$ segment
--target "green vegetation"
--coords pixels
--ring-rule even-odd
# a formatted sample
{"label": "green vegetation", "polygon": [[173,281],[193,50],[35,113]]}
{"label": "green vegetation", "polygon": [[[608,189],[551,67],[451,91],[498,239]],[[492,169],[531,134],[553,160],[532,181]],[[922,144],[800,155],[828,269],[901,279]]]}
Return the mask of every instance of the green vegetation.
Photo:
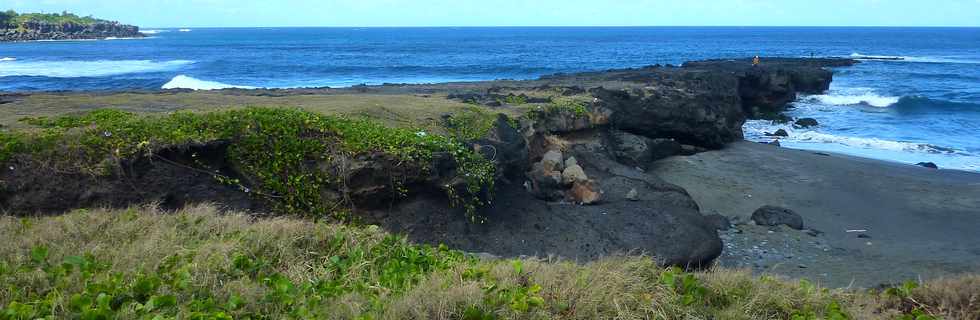
{"label": "green vegetation", "polygon": [[611,257],[584,264],[562,261],[477,259],[447,248],[414,244],[372,226],[356,227],[292,218],[255,219],[244,215],[223,213],[207,205],[170,212],[144,207],[121,210],[81,210],[59,216],[30,218],[0,217],[0,294],[0,319],[494,319],[976,319],[980,314],[976,296],[980,289],[980,276],[931,282],[874,292],[824,289],[806,281],[790,282],[767,276],[757,277],[746,272],[722,270],[695,272],[660,268],[648,257]]}
{"label": "green vegetation", "polygon": [[479,139],[486,136],[492,128],[497,116],[477,106],[468,106],[453,113],[446,121],[446,128],[452,136],[465,140],[472,140]]}
{"label": "green vegetation", "polygon": [[532,119],[539,119],[546,116],[561,113],[570,113],[577,117],[587,117],[589,112],[588,103],[581,97],[552,97],[552,102],[543,106],[534,107],[528,110],[524,115],[525,118]]}
{"label": "green vegetation", "polygon": [[[455,138],[404,128],[389,128],[372,121],[322,115],[297,109],[273,108],[247,108],[237,110],[203,113],[179,112],[164,116],[142,116],[118,110],[104,109],[81,114],[53,118],[39,117],[21,119],[26,123],[40,128],[35,130],[0,133],[0,161],[6,161],[17,155],[26,155],[32,158],[54,160],[55,164],[79,172],[101,175],[111,172],[121,160],[151,155],[164,148],[220,141],[230,142],[229,159],[242,173],[250,176],[259,185],[239,187],[256,196],[266,198],[282,213],[324,216],[344,212],[342,204],[327,202],[321,195],[325,187],[342,185],[344,178],[328,171],[309,167],[308,162],[329,163],[341,157],[354,158],[358,155],[382,153],[395,158],[406,166],[428,171],[434,153],[447,153],[456,161],[457,171],[465,186],[465,190],[456,190],[451,186],[446,186],[447,192],[454,204],[463,207],[472,219],[478,219],[474,213],[484,202],[480,195],[493,189],[494,165]],[[215,175],[224,182],[240,184],[237,180]]]}
{"label": "green vegetation", "polygon": [[523,95],[519,95],[509,94],[509,95],[502,99],[497,101],[503,104],[514,105],[522,105],[527,103],[527,97]]}
{"label": "green vegetation", "polygon": [[54,24],[68,24],[89,25],[107,21],[94,18],[90,16],[82,17],[66,12],[60,14],[56,13],[29,13],[19,14],[12,10],[9,10],[4,12],[0,12],[0,28],[16,28],[27,22],[40,22]]}

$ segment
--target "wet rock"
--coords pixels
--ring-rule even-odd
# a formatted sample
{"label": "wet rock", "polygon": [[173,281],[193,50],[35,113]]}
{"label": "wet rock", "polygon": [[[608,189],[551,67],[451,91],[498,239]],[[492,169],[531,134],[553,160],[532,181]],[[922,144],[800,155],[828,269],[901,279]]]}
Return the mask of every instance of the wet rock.
{"label": "wet rock", "polygon": [[931,162],[919,162],[921,163],[917,163],[916,165],[927,168],[934,169],[939,169],[939,168],[935,163]]}
{"label": "wet rock", "polygon": [[596,204],[601,200],[602,192],[598,183],[594,180],[588,180],[584,181],[576,181],[573,185],[569,192],[570,198],[575,202],[585,205]]}
{"label": "wet rock", "polygon": [[707,222],[717,230],[727,231],[731,228],[731,224],[730,220],[726,217],[720,214],[716,214],[706,215],[705,218]]}
{"label": "wet rock", "polygon": [[803,220],[801,216],[789,209],[767,205],[756,210],[752,215],[752,220],[756,222],[758,225],[769,226],[787,225],[791,228],[798,230],[803,230]]}
{"label": "wet rock", "polygon": [[813,118],[801,118],[795,121],[794,125],[797,127],[803,128],[807,128],[812,127],[820,125],[819,124],[817,120]]}
{"label": "wet rock", "polygon": [[581,166],[576,164],[566,168],[562,173],[562,183],[566,185],[571,185],[576,182],[589,180],[586,174]]}
{"label": "wet rock", "polygon": [[768,133],[768,132],[764,135],[768,136],[783,137],[787,137],[789,136],[787,131],[783,129],[778,129],[777,131],[773,133]]}

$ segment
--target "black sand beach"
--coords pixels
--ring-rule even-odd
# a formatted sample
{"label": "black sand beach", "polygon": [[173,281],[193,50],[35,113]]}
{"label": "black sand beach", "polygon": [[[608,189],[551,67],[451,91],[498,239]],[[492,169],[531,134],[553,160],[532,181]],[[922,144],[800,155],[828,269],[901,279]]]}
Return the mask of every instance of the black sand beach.
{"label": "black sand beach", "polygon": [[[789,149],[749,142],[738,142],[727,145],[724,149],[691,156],[666,159],[655,164],[654,173],[667,181],[686,188],[705,213],[719,213],[742,222],[737,228],[742,233],[722,232],[728,245],[721,261],[723,265],[752,268],[757,271],[811,278],[836,286],[872,286],[905,278],[934,278],[953,273],[974,272],[980,264],[980,174],[953,170],[938,170],[909,165],[843,155]],[[748,217],[762,205],[774,205],[790,208],[802,216],[806,227],[821,231],[817,237],[784,227],[772,229],[754,225]]]}

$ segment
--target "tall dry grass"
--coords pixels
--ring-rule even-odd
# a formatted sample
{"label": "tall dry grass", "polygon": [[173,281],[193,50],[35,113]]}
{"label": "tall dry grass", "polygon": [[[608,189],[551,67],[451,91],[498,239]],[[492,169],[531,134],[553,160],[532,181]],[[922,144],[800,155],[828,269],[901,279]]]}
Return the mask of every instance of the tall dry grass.
{"label": "tall dry grass", "polygon": [[[166,317],[189,318],[206,298],[217,303],[211,312],[235,318],[266,318],[487,319],[822,319],[841,315],[851,319],[892,319],[916,310],[935,318],[980,320],[980,276],[971,276],[927,282],[904,298],[866,291],[820,288],[804,281],[790,281],[722,268],[692,274],[662,268],[647,257],[611,257],[583,264],[555,259],[481,260],[448,249],[420,247],[371,226],[357,227],[313,222],[296,218],[256,218],[241,214],[224,213],[212,206],[196,206],[168,213],[152,207],[139,207],[126,210],[82,210],[59,216],[30,218],[0,217],[0,309],[16,303],[47,307],[55,319],[77,317],[71,306],[72,296],[92,290],[92,282],[118,278],[121,293],[135,286],[136,281],[179,259],[179,266],[189,277],[189,288],[161,286],[156,295],[175,295],[177,302],[174,306],[153,311]],[[38,247],[47,248],[46,260],[56,263],[72,256],[89,255],[106,266],[90,278],[73,275],[55,281],[31,254]],[[118,307],[117,318],[148,317],[135,302]],[[286,278],[292,291],[276,291],[276,274]],[[238,307],[225,307],[229,302],[240,301]],[[37,301],[52,301],[49,306]]]}

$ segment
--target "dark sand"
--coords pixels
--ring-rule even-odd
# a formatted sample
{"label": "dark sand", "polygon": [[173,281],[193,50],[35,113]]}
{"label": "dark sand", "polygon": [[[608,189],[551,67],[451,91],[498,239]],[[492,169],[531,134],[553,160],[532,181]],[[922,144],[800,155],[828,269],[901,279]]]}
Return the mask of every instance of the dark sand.
{"label": "dark sand", "polygon": [[[688,157],[674,157],[658,162],[652,170],[665,180],[686,188],[706,214],[716,212],[743,222],[734,230],[721,233],[727,245],[721,261],[722,265],[752,268],[756,271],[806,278],[834,287],[853,285],[867,287],[919,278],[931,278],[980,270],[980,174],[953,170],[935,170],[909,165],[841,155],[789,149],[749,142],[736,142],[719,151],[712,151]],[[749,218],[754,210],[764,205],[778,205],[794,210],[804,218],[805,226],[824,232],[817,236],[784,227],[772,228],[754,225]],[[868,232],[846,232],[861,229]]]}

